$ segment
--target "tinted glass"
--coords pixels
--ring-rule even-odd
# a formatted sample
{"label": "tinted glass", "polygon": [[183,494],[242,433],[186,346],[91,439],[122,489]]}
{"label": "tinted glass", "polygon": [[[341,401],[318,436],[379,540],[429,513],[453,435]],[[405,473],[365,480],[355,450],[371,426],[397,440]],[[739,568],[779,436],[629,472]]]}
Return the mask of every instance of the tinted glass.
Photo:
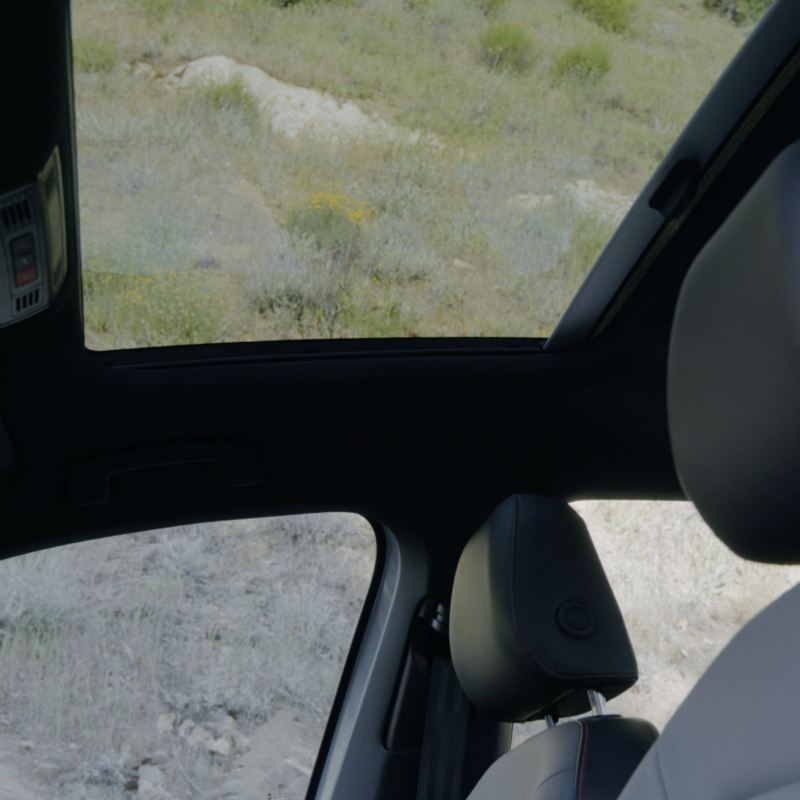
{"label": "tinted glass", "polygon": [[628,207],[767,4],[767,0],[192,0],[73,0],[74,51],[87,343],[94,349],[218,341],[400,336],[547,336]]}

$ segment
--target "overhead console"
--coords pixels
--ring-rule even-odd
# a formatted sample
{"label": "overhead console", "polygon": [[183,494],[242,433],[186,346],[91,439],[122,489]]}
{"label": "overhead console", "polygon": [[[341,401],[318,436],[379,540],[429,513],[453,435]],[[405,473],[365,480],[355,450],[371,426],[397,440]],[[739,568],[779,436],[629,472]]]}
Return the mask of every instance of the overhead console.
{"label": "overhead console", "polygon": [[63,284],[66,272],[65,226],[61,163],[58,148],[55,148],[35,181],[0,197],[0,328],[17,323],[49,307],[57,297]]}

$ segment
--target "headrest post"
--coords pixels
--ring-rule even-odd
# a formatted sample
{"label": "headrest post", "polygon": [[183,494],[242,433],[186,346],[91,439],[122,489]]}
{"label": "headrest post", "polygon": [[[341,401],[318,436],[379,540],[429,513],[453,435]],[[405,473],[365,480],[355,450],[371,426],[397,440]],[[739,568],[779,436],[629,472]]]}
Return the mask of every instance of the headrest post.
{"label": "headrest post", "polygon": [[593,716],[605,716],[608,714],[608,710],[605,696],[601,693],[595,690],[589,689],[587,693]]}

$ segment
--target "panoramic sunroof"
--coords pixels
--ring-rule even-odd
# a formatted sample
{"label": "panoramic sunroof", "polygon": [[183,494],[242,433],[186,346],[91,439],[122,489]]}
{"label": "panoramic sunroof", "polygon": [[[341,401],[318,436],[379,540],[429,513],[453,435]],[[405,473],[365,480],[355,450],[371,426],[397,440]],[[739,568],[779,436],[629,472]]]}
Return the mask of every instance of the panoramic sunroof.
{"label": "panoramic sunroof", "polygon": [[301,0],[271,3],[266,0],[72,0],[86,341],[94,349],[232,341],[372,337],[535,337],[548,335],[633,200],[769,0],[418,0]]}

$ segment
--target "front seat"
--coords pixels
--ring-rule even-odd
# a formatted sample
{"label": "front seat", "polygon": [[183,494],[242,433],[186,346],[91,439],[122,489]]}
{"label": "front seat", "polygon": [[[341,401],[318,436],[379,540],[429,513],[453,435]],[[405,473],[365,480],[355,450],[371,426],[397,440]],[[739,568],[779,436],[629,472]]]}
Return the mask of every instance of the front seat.
{"label": "front seat", "polygon": [[[785,150],[770,166],[695,260],[681,290],[671,336],[668,372],[668,416],[676,468],[684,488],[714,532],[738,554],[754,560],[779,563],[800,563],[800,198],[800,143]],[[800,794],[800,586],[789,591],[749,623],[722,652],[683,703],[631,779],[621,798],[630,800],[796,800]]]}
{"label": "front seat", "polygon": [[[531,495],[516,495],[503,502],[466,545],[456,571],[450,609],[450,643],[453,666],[466,695],[481,712],[500,721],[515,722],[547,717],[550,727],[494,762],[469,795],[469,800],[615,800],[658,733],[648,722],[606,715],[605,700],[630,688],[638,677],[634,654],[618,607],[584,523],[564,501]],[[598,715],[560,724],[556,720],[589,711],[591,705]]]}

